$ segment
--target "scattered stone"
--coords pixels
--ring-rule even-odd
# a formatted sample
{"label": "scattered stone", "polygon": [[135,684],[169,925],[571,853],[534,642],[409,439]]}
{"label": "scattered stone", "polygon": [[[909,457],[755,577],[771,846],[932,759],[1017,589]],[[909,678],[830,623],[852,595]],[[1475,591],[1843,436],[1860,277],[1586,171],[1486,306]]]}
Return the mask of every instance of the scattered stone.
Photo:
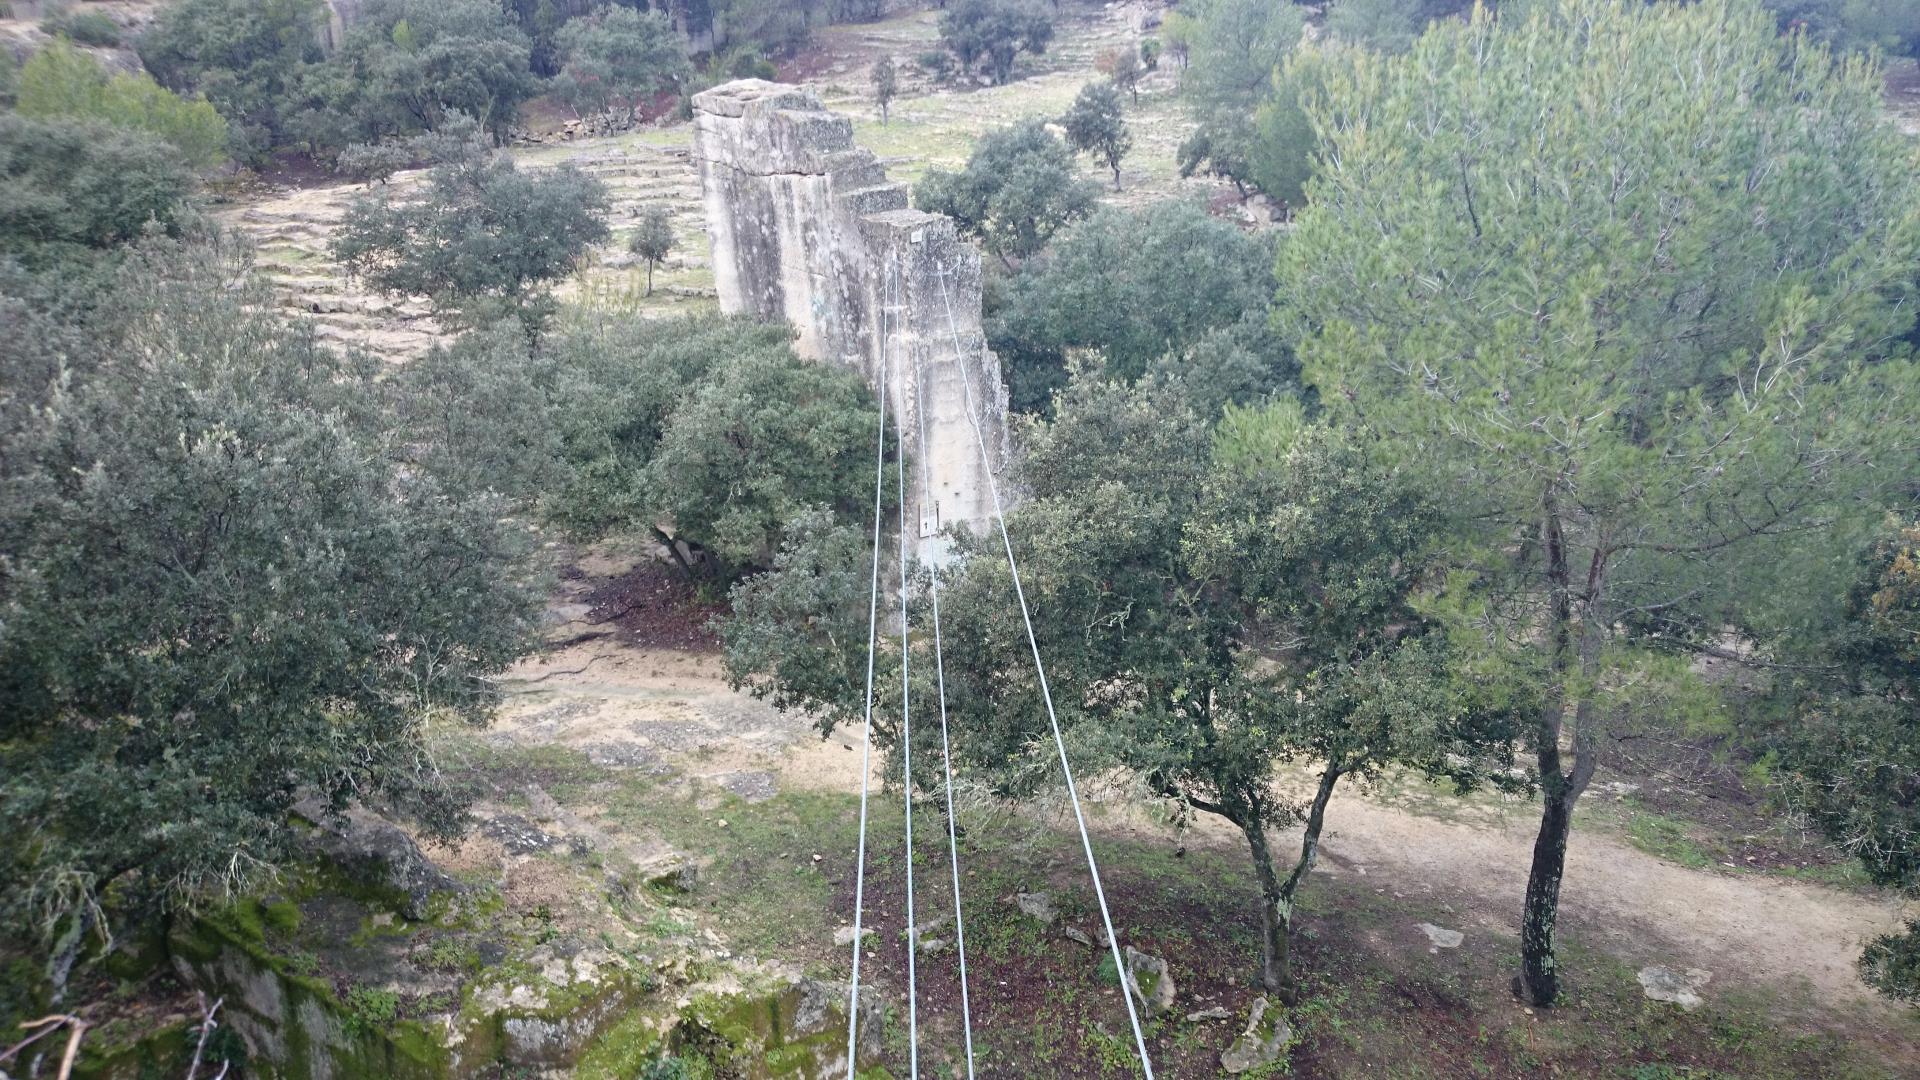
{"label": "scattered stone", "polygon": [[1190,1023],[1207,1022],[1230,1019],[1232,1015],[1230,1010],[1222,1006],[1215,1006],[1186,1014],[1185,1020]]}
{"label": "scattered stone", "polygon": [[1236,1075],[1269,1065],[1277,1061],[1291,1038],[1291,1029],[1279,1008],[1271,1007],[1267,998],[1263,996],[1254,1001],[1244,1033],[1220,1056],[1221,1065],[1227,1073]]}
{"label": "scattered stone", "polygon": [[642,868],[643,879],[648,886],[683,893],[693,891],[699,882],[699,864],[692,859],[682,856],[669,856]]}
{"label": "scattered stone", "polygon": [[718,784],[750,804],[755,804],[772,799],[778,794],[775,778],[769,772],[736,772],[717,777]]}
{"label": "scattered stone", "polygon": [[1047,925],[1053,924],[1058,916],[1050,893],[1043,891],[1030,893],[1018,893],[1014,898],[1016,906],[1025,915]]}
{"label": "scattered stone", "polygon": [[[851,925],[836,929],[833,936],[834,944],[843,947],[852,944],[854,936],[854,929]],[[875,932],[873,928],[868,926],[863,926],[860,930],[860,936],[864,940],[873,936]]]}
{"label": "scattered stone", "polygon": [[1070,940],[1090,948],[1094,947],[1094,940],[1084,932],[1074,927],[1068,926],[1063,929],[1063,936]]}
{"label": "scattered stone", "polygon": [[1128,986],[1149,1016],[1158,1016],[1170,1010],[1175,1000],[1177,989],[1164,960],[1129,947],[1125,949]]}
{"label": "scattered stone", "polygon": [[1697,1008],[1704,1002],[1698,992],[1712,979],[1712,972],[1692,967],[1681,972],[1661,966],[1647,966],[1638,971],[1638,979],[1647,998],[1676,1004],[1689,1012]]}
{"label": "scattered stone", "polygon": [[583,748],[592,763],[605,768],[638,769],[649,775],[661,776],[670,774],[672,770],[660,760],[659,756],[647,747],[631,742],[590,743]]}
{"label": "scattered stone", "polygon": [[930,937],[921,939],[920,944],[920,951],[925,954],[935,954],[943,951],[950,945],[944,938]]}
{"label": "scattered stone", "polygon": [[1459,947],[1465,938],[1462,932],[1445,928],[1429,923],[1419,923],[1419,927],[1426,935],[1430,942],[1430,953],[1436,953],[1441,949],[1451,949]]}
{"label": "scattered stone", "polygon": [[531,855],[557,848],[565,842],[565,837],[549,833],[526,819],[514,814],[498,814],[482,823],[481,830],[483,834],[500,841],[509,853],[520,855]]}

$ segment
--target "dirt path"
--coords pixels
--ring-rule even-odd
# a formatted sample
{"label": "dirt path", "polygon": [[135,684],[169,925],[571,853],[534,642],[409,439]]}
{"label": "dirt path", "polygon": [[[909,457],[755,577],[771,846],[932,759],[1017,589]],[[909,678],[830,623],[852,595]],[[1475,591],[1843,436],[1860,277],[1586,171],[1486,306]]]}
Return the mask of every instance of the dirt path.
{"label": "dirt path", "polygon": [[[1864,940],[1898,926],[1904,906],[1894,898],[1875,898],[1758,874],[1693,870],[1655,857],[1595,831],[1575,832],[1562,904],[1567,927],[1629,963],[1705,968],[1715,973],[1712,987],[1761,986],[1811,1007],[1854,1015],[1903,1045],[1919,1042],[1912,1019],[1878,999],[1858,978],[1853,965]],[[632,648],[611,639],[580,643],[516,672],[512,698],[494,737],[522,743],[571,745],[606,763],[655,768],[723,786],[752,800],[780,790],[856,791],[859,760],[848,732],[823,741],[801,718],[785,716],[727,687],[716,658],[708,653]],[[1511,940],[1533,837],[1527,815],[1476,815],[1465,824],[1410,812],[1351,791],[1335,798],[1319,874],[1365,876],[1380,889],[1453,901],[1469,938]],[[1238,850],[1237,834],[1201,821],[1199,838]],[[1148,834],[1165,831],[1135,820],[1127,826]]]}

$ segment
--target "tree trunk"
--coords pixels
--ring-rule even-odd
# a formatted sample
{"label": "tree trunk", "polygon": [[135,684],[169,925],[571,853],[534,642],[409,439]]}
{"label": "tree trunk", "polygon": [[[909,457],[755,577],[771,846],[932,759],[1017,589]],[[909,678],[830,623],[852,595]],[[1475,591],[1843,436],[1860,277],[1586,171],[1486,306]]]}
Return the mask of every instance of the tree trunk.
{"label": "tree trunk", "polygon": [[1575,704],[1574,761],[1571,772],[1565,770],[1559,744],[1565,719],[1567,681],[1576,663],[1590,677],[1596,668],[1599,642],[1592,628],[1604,581],[1605,555],[1597,549],[1585,588],[1585,617],[1576,629],[1571,575],[1564,531],[1551,490],[1543,502],[1541,537],[1548,587],[1548,631],[1553,688],[1539,715],[1534,738],[1543,809],[1523,905],[1521,942],[1523,971],[1513,984],[1515,995],[1537,1007],[1551,1007],[1560,991],[1554,941],[1559,895],[1575,804],[1598,764],[1591,702],[1584,698]]}
{"label": "tree trunk", "polygon": [[667,551],[689,580],[696,580],[698,575],[692,566],[682,554],[674,538],[665,533],[658,525],[652,527],[652,531],[658,540],[665,545]]}
{"label": "tree trunk", "polygon": [[1261,890],[1262,940],[1261,981],[1262,987],[1290,1006],[1297,1003],[1298,990],[1290,971],[1290,941],[1292,910],[1292,899],[1276,873],[1262,822],[1256,821],[1242,827],[1249,844]]}
{"label": "tree trunk", "polygon": [[1112,165],[1114,189],[1117,192],[1121,190],[1121,171],[1117,162]]}
{"label": "tree trunk", "polygon": [[1515,989],[1521,998],[1534,1006],[1547,1007],[1555,1003],[1559,990],[1554,938],[1559,895],[1576,794],[1570,791],[1544,793],[1542,818],[1533,853],[1523,912],[1521,943],[1523,968]]}
{"label": "tree trunk", "polygon": [[647,263],[647,281],[645,293],[645,297],[650,297],[653,289],[653,282],[654,260],[648,258]]}
{"label": "tree trunk", "polygon": [[1257,800],[1248,800],[1255,808],[1250,825],[1244,825],[1262,894],[1263,939],[1261,981],[1264,988],[1290,1007],[1298,1002],[1298,985],[1291,974],[1290,955],[1292,920],[1297,889],[1316,861],[1326,808],[1343,768],[1338,764],[1330,764],[1323,772],[1305,822],[1300,857],[1284,881],[1277,876]]}

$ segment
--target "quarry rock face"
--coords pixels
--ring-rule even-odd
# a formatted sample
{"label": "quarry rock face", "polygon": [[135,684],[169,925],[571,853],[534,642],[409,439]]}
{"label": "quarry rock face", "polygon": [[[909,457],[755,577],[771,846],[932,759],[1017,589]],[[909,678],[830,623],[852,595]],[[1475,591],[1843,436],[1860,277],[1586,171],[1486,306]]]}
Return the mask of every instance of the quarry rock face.
{"label": "quarry rock face", "polygon": [[[890,181],[876,156],[854,144],[851,119],[827,110],[806,89],[758,80],[740,80],[694,96],[694,141],[721,309],[792,323],[799,355],[852,368],[885,395],[890,419],[900,425],[912,469],[907,478],[908,530],[919,537],[922,559],[938,558],[937,532],[948,525],[986,526],[993,516],[988,477],[1008,460],[1007,399],[997,360],[985,345],[980,319],[981,272],[978,252],[958,237],[950,218],[909,209],[906,184]],[[919,491],[924,476],[931,480],[930,498]]]}

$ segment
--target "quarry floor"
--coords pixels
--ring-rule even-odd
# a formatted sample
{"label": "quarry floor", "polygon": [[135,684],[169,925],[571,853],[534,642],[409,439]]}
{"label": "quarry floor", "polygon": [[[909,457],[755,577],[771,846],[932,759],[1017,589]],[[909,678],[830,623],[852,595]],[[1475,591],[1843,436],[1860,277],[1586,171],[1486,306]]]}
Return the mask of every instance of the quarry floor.
{"label": "quarry floor", "polygon": [[[1293,1013],[1292,1076],[1901,1076],[1920,1068],[1920,1019],[1875,997],[1853,973],[1861,942],[1899,924],[1902,902],[1853,882],[1841,865],[1760,812],[1689,814],[1685,783],[1603,777],[1582,808],[1564,894],[1562,937],[1570,1000],[1555,1011],[1522,1009],[1509,995],[1534,806],[1489,795],[1458,800],[1411,778],[1335,796],[1321,863],[1305,887],[1295,963],[1307,993]],[[685,918],[741,956],[775,957],[844,980],[850,956],[833,934],[850,925],[860,774],[857,730],[827,734],[728,688],[705,620],[718,609],[645,552],[577,552],[550,611],[554,651],[513,671],[501,720],[478,739],[498,796],[482,812],[525,810],[531,789],[620,843],[679,851],[701,863],[700,886],[680,900]],[[978,1076],[1133,1076],[1125,1012],[1098,953],[1061,936],[1069,926],[1098,938],[1098,918],[1076,837],[1056,806],[1010,812],[961,790],[959,853]],[[1182,833],[1090,781],[1095,844],[1122,941],[1167,960],[1180,995],[1172,1012],[1148,1025],[1159,1076],[1212,1077],[1255,997],[1258,921],[1243,840],[1205,821]],[[865,923],[874,929],[863,974],[889,1006],[888,1047],[905,1065],[904,836],[901,797],[875,777]],[[963,1075],[957,957],[946,949],[920,958],[921,1063],[935,1075]],[[914,860],[921,925],[952,912],[949,856],[932,792],[921,793]],[[1712,972],[1696,1011],[1645,998],[1635,974],[1647,965]],[[1044,890],[1054,898],[1061,922],[1047,927],[1018,912],[1013,895]],[[1460,946],[1436,947],[1421,924],[1461,932]],[[1216,1007],[1229,1019],[1184,1019]],[[1740,844],[1775,857],[1748,862]],[[1656,804],[1663,829],[1642,826]]]}

